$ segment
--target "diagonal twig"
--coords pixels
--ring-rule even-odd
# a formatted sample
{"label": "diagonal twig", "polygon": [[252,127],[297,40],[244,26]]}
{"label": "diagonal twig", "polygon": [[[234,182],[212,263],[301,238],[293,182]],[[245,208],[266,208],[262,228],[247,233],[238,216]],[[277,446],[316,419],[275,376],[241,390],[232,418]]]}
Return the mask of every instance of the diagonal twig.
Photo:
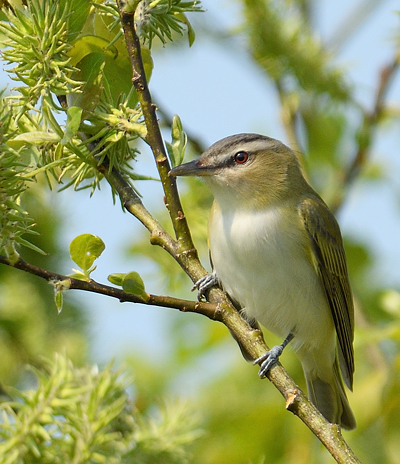
{"label": "diagonal twig", "polygon": [[361,169],[365,164],[369,155],[376,129],[386,107],[385,100],[391,84],[400,64],[400,53],[396,50],[396,55],[394,59],[381,70],[373,106],[371,110],[365,112],[360,135],[357,151],[344,177],[344,184],[347,188],[351,184]]}

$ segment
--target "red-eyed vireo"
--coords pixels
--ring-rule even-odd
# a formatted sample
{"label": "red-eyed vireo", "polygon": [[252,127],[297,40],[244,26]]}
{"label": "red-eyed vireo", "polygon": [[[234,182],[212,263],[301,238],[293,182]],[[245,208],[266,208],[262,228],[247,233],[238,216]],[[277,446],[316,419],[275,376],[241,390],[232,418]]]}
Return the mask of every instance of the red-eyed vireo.
{"label": "red-eyed vireo", "polygon": [[353,344],[354,326],[354,311],[342,238],[338,224],[326,205],[304,178],[295,154],[280,141],[257,134],[239,134],[222,139],[214,144],[196,160],[176,167],[169,174],[173,176],[201,176],[212,191],[214,199],[209,225],[209,243],[214,272],[213,276],[200,282],[200,293],[217,281],[241,309],[248,321],[257,320],[270,331],[284,338],[283,344],[275,347],[258,360],[261,364],[260,376],[264,376],[277,360],[285,345],[290,341],[302,364],[311,400],[328,420],[347,429],[354,429],[356,424],[345,393],[342,377],[348,388],[352,389],[354,366]]}

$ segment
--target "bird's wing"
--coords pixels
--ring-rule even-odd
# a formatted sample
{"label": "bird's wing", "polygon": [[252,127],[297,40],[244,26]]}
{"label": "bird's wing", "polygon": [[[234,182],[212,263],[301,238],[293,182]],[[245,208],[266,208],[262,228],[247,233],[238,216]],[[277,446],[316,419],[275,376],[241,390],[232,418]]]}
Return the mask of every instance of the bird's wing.
{"label": "bird's wing", "polygon": [[313,263],[320,278],[332,313],[339,343],[339,360],[344,379],[348,387],[352,389],[354,366],[353,340],[354,334],[354,310],[352,296],[348,276],[346,259],[339,227],[334,217],[322,200],[313,195],[302,200],[299,206],[299,211],[311,243]]}

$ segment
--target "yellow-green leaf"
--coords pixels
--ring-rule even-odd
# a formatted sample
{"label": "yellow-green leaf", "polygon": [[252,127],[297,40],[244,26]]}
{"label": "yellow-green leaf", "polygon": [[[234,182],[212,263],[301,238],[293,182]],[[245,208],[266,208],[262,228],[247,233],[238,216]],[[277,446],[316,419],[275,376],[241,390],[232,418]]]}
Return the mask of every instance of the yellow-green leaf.
{"label": "yellow-green leaf", "polygon": [[91,234],[82,234],[75,238],[71,243],[69,248],[71,259],[86,273],[88,272],[96,259],[101,255],[105,248],[104,242],[98,237]]}
{"label": "yellow-green leaf", "polygon": [[72,48],[70,49],[68,53],[71,58],[71,65],[75,66],[85,57],[93,53],[101,53],[113,59],[117,57],[118,53],[117,49],[113,46],[109,47],[109,42],[103,38],[92,35],[88,35],[80,37],[74,41]]}
{"label": "yellow-green leaf", "polygon": [[113,284],[118,286],[122,286],[123,280],[126,275],[125,273],[113,273],[108,276],[108,280]]}
{"label": "yellow-green leaf", "polygon": [[67,122],[65,132],[60,144],[64,145],[70,142],[73,137],[75,136],[79,129],[80,124],[82,115],[82,108],[74,106],[70,106],[67,111]]}
{"label": "yellow-green leaf", "polygon": [[90,111],[94,110],[97,106],[100,99],[103,88],[103,72],[105,64],[105,60],[104,53],[100,52],[87,55],[78,63],[77,67],[79,71],[73,74],[73,78],[77,80],[85,83],[80,92],[67,95],[68,106],[72,106],[81,107],[83,110]]}
{"label": "yellow-green leaf", "polygon": [[14,138],[7,141],[6,144],[12,148],[17,149],[21,147],[26,144],[35,145],[41,145],[47,143],[56,143],[60,141],[60,137],[56,134],[52,132],[36,131],[29,132],[20,134]]}
{"label": "yellow-green leaf", "polygon": [[149,295],[145,292],[145,288],[143,280],[137,272],[131,272],[126,274],[122,282],[122,287],[125,292],[133,294],[140,297],[145,301],[148,301]]}

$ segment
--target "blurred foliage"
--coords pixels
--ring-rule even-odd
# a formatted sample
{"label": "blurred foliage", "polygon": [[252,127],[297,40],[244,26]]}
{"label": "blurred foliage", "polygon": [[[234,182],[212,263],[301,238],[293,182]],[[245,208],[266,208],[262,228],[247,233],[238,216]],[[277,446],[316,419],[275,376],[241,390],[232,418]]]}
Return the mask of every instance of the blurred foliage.
{"label": "blurred foliage", "polygon": [[113,371],[111,365],[100,371],[96,366],[77,369],[66,356],[56,355],[52,361],[46,360],[41,370],[31,369],[36,378],[37,387],[22,391],[8,389],[11,400],[1,402],[2,426],[0,433],[0,444],[1,462],[9,464],[48,463],[129,463],[144,464],[149,463],[182,464],[188,462],[189,455],[184,446],[198,437],[200,432],[196,427],[196,420],[184,403],[165,405],[159,408],[157,413],[151,417],[139,413],[129,399],[126,391],[130,383],[121,371]]}
{"label": "blurred foliage", "polygon": [[336,67],[332,66],[330,54],[324,47],[312,30],[307,17],[304,15],[303,2],[298,2],[266,0],[243,0],[243,8],[246,20],[246,34],[249,40],[252,54],[254,58],[274,81],[283,81],[297,91],[299,88],[314,95],[327,94],[333,99],[344,100],[349,99],[349,89],[345,82],[344,73]]}
{"label": "blurred foliage", "polygon": [[13,122],[13,113],[11,107],[3,97],[3,91],[0,94],[0,148],[1,152],[0,157],[0,229],[1,233],[0,240],[0,248],[6,255],[10,259],[14,261],[18,258],[15,247],[16,243],[32,247],[32,244],[22,236],[28,233],[32,234],[33,220],[21,206],[20,201],[21,194],[26,190],[26,180],[23,175],[29,163],[29,156],[24,156],[25,153],[7,149],[7,142],[11,137],[16,128]]}
{"label": "blurred foliage", "polygon": [[[256,368],[244,363],[233,340],[223,326],[192,314],[169,314],[170,345],[164,357],[154,362],[133,352],[126,361],[135,379],[134,407],[124,392],[127,386],[109,366],[103,371],[76,368],[62,355],[44,363],[41,355],[64,350],[74,362],[81,364],[87,353],[87,342],[81,332],[87,324],[73,299],[66,303],[62,313],[57,315],[52,287],[29,275],[0,266],[0,377],[2,384],[31,385],[34,379],[20,368],[26,362],[36,366],[37,387],[18,392],[2,387],[16,402],[1,404],[4,413],[0,436],[16,462],[70,462],[73,444],[82,457],[77,462],[194,463],[202,464],[331,463],[332,458],[302,423],[284,410],[284,401],[268,382],[257,379]],[[26,260],[46,269],[58,269],[68,247],[58,242],[64,219],[45,186],[89,188],[92,194],[105,181],[97,166],[104,161],[119,170],[130,183],[146,177],[135,170],[140,140],[147,136],[142,115],[131,81],[131,69],[114,2],[81,0],[9,2],[1,2],[2,57],[12,78],[19,82],[16,93],[2,98],[0,110],[0,220],[1,252],[16,260],[20,252]],[[334,209],[340,208],[355,177],[348,174],[352,162],[364,183],[389,183],[384,167],[370,159],[376,137],[383,127],[398,122],[398,110],[372,102],[368,111],[356,99],[355,85],[335,54],[320,38],[312,20],[318,4],[309,0],[241,0],[242,23],[235,30],[208,37],[215,41],[244,38],[249,54],[263,74],[268,90],[272,82],[281,105],[282,122],[292,146],[306,155],[304,163],[311,182]],[[373,276],[376,259],[373,248],[354,237],[345,237],[349,268],[356,301],[356,362],[355,393],[349,395],[358,424],[357,430],[345,436],[363,463],[399,463],[400,406],[397,393],[400,379],[400,289],[385,288]],[[141,1],[135,17],[147,77],[151,79],[153,48],[168,41],[180,41],[187,30],[190,45],[195,36],[186,14],[200,9],[199,1]],[[210,193],[198,179],[188,179],[182,195],[185,211],[204,264],[208,261],[206,242],[208,212],[212,201]],[[158,277],[170,291],[193,299],[188,279],[166,252],[148,245],[148,234],[127,245],[130,252],[157,263]],[[198,155],[198,145],[184,134],[185,121],[171,118],[172,133],[168,155],[178,164],[187,145],[186,158]],[[289,348],[281,362],[305,389],[300,365]],[[134,274],[113,274],[114,282],[144,293],[144,284]],[[191,396],[191,409],[179,402],[157,407],[160,398]],[[169,232],[171,228],[164,208],[157,217]],[[207,14],[202,15],[209,32],[221,27],[209,20]],[[88,279],[93,262],[79,264]],[[49,409],[41,418],[34,407],[46,404]],[[279,341],[267,334],[269,345]],[[205,433],[200,437],[197,419]],[[34,253],[39,248],[48,255]],[[71,432],[80,439],[70,440]]]}
{"label": "blurred foliage", "polygon": [[[65,311],[58,316],[54,302],[54,292],[50,285],[34,276],[6,266],[0,266],[0,343],[2,355],[0,366],[0,380],[1,384],[24,383],[22,368],[27,362],[39,367],[42,363],[41,356],[64,348],[72,360],[78,363],[83,361],[87,353],[87,340],[83,333],[87,323],[80,306],[74,298],[69,298],[65,305]],[[64,218],[60,214],[53,197],[46,192],[44,182],[32,183],[22,199],[22,207],[30,212],[37,220],[36,230],[38,234],[33,237],[33,246],[47,250],[46,256],[39,254],[29,248],[23,250],[22,257],[28,261],[46,269],[55,269],[65,257],[65,251],[60,250],[59,238]]]}

